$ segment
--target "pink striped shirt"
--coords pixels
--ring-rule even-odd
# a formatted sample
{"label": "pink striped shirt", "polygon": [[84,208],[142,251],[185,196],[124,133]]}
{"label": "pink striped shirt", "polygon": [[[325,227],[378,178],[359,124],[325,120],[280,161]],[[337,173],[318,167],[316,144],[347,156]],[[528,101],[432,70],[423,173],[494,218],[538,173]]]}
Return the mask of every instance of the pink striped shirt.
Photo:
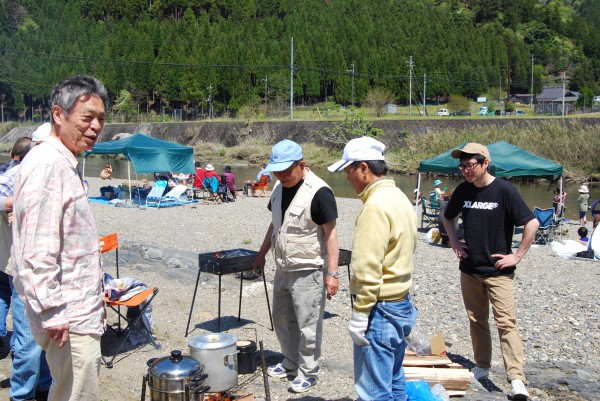
{"label": "pink striped shirt", "polygon": [[62,143],[53,137],[48,137],[46,141],[32,149],[22,163],[15,179],[15,186],[12,254],[15,286],[24,302],[33,333],[44,333],[46,328],[69,323],[70,333],[102,335],[104,307],[102,279],[103,272],[96,226],[77,167],[78,161]]}

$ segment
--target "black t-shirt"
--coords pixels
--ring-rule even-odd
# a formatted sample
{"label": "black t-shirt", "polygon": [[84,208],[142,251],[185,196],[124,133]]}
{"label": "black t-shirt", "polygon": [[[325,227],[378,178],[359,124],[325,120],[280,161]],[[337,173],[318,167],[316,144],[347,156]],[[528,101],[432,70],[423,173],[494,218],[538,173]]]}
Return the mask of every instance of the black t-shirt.
{"label": "black t-shirt", "polygon": [[[334,195],[331,189],[327,187],[323,187],[317,191],[311,202],[311,216],[314,223],[318,225],[322,225],[326,223],[334,220],[338,218],[337,207]],[[298,184],[290,188],[282,187],[282,215],[284,216],[287,209],[291,203],[304,180],[301,180]],[[271,210],[271,203],[269,200],[268,209]]]}
{"label": "black t-shirt", "polygon": [[511,246],[514,226],[522,226],[536,217],[523,200],[516,189],[509,183],[497,177],[491,184],[483,188],[478,188],[473,184],[466,182],[459,185],[454,192],[447,206],[444,216],[449,219],[453,219],[462,212],[465,239],[468,249],[468,258],[460,261],[460,269],[463,273],[485,275],[501,275],[514,273],[515,267],[499,270],[493,266],[497,260],[491,257],[492,254],[507,254],[512,253]]}

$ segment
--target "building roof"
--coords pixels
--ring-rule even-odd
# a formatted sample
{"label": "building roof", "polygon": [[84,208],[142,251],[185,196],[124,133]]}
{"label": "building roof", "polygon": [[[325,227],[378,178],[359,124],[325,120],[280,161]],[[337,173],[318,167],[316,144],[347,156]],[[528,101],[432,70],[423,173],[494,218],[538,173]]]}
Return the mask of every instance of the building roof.
{"label": "building roof", "polygon": [[[537,97],[538,102],[563,102],[563,88],[560,84],[559,86],[544,86],[541,93]],[[564,102],[572,102],[578,100],[578,94],[565,89],[564,96]]]}

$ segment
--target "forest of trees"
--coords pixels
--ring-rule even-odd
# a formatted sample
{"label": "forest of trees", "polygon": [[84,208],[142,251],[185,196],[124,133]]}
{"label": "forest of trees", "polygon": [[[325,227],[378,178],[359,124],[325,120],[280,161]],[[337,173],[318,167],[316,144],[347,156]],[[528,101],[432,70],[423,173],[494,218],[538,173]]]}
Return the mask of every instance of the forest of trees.
{"label": "forest of trees", "polygon": [[600,93],[600,0],[391,0],[387,1],[337,0],[0,0],[0,91],[3,120],[26,120],[46,118],[48,93],[52,86],[65,78],[81,72],[96,75],[110,91],[114,114],[158,113],[180,109],[187,120],[213,114],[237,116],[244,107],[260,112],[282,110],[290,103],[291,45],[293,37],[293,103],[308,105],[326,101],[343,105],[362,104],[371,89],[386,90],[400,103],[408,103],[412,75],[412,99],[421,102],[425,75],[427,98],[434,99],[457,95],[474,98],[501,86],[505,93],[530,93],[532,72],[535,93],[539,93],[543,85],[556,84],[565,75],[569,89],[592,95]]}

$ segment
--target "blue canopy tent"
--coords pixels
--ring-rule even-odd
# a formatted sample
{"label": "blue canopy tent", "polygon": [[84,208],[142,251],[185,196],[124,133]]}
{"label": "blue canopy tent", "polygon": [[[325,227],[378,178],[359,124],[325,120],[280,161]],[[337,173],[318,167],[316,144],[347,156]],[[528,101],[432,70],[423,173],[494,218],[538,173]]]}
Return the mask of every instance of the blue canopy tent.
{"label": "blue canopy tent", "polygon": [[[550,161],[519,147],[504,141],[500,141],[487,146],[492,160],[489,169],[490,173],[497,177],[539,177],[554,181],[560,179],[560,190],[562,194],[563,181],[562,183],[563,168],[560,164]],[[421,178],[421,173],[431,172],[432,173],[462,175],[458,167],[458,160],[451,157],[451,152],[455,149],[461,149],[468,143],[466,142],[460,145],[432,158],[421,161],[418,169],[419,173],[417,189],[420,191]]]}
{"label": "blue canopy tent", "polygon": [[128,161],[128,179],[130,182],[130,166],[133,165],[134,173],[150,173],[166,171],[175,172],[181,172],[187,174],[195,174],[194,163],[193,148],[175,143],[161,140],[138,133],[130,137],[113,141],[97,143],[92,150],[84,153],[83,158],[83,173],[85,176],[85,158],[91,154],[124,154]]}

